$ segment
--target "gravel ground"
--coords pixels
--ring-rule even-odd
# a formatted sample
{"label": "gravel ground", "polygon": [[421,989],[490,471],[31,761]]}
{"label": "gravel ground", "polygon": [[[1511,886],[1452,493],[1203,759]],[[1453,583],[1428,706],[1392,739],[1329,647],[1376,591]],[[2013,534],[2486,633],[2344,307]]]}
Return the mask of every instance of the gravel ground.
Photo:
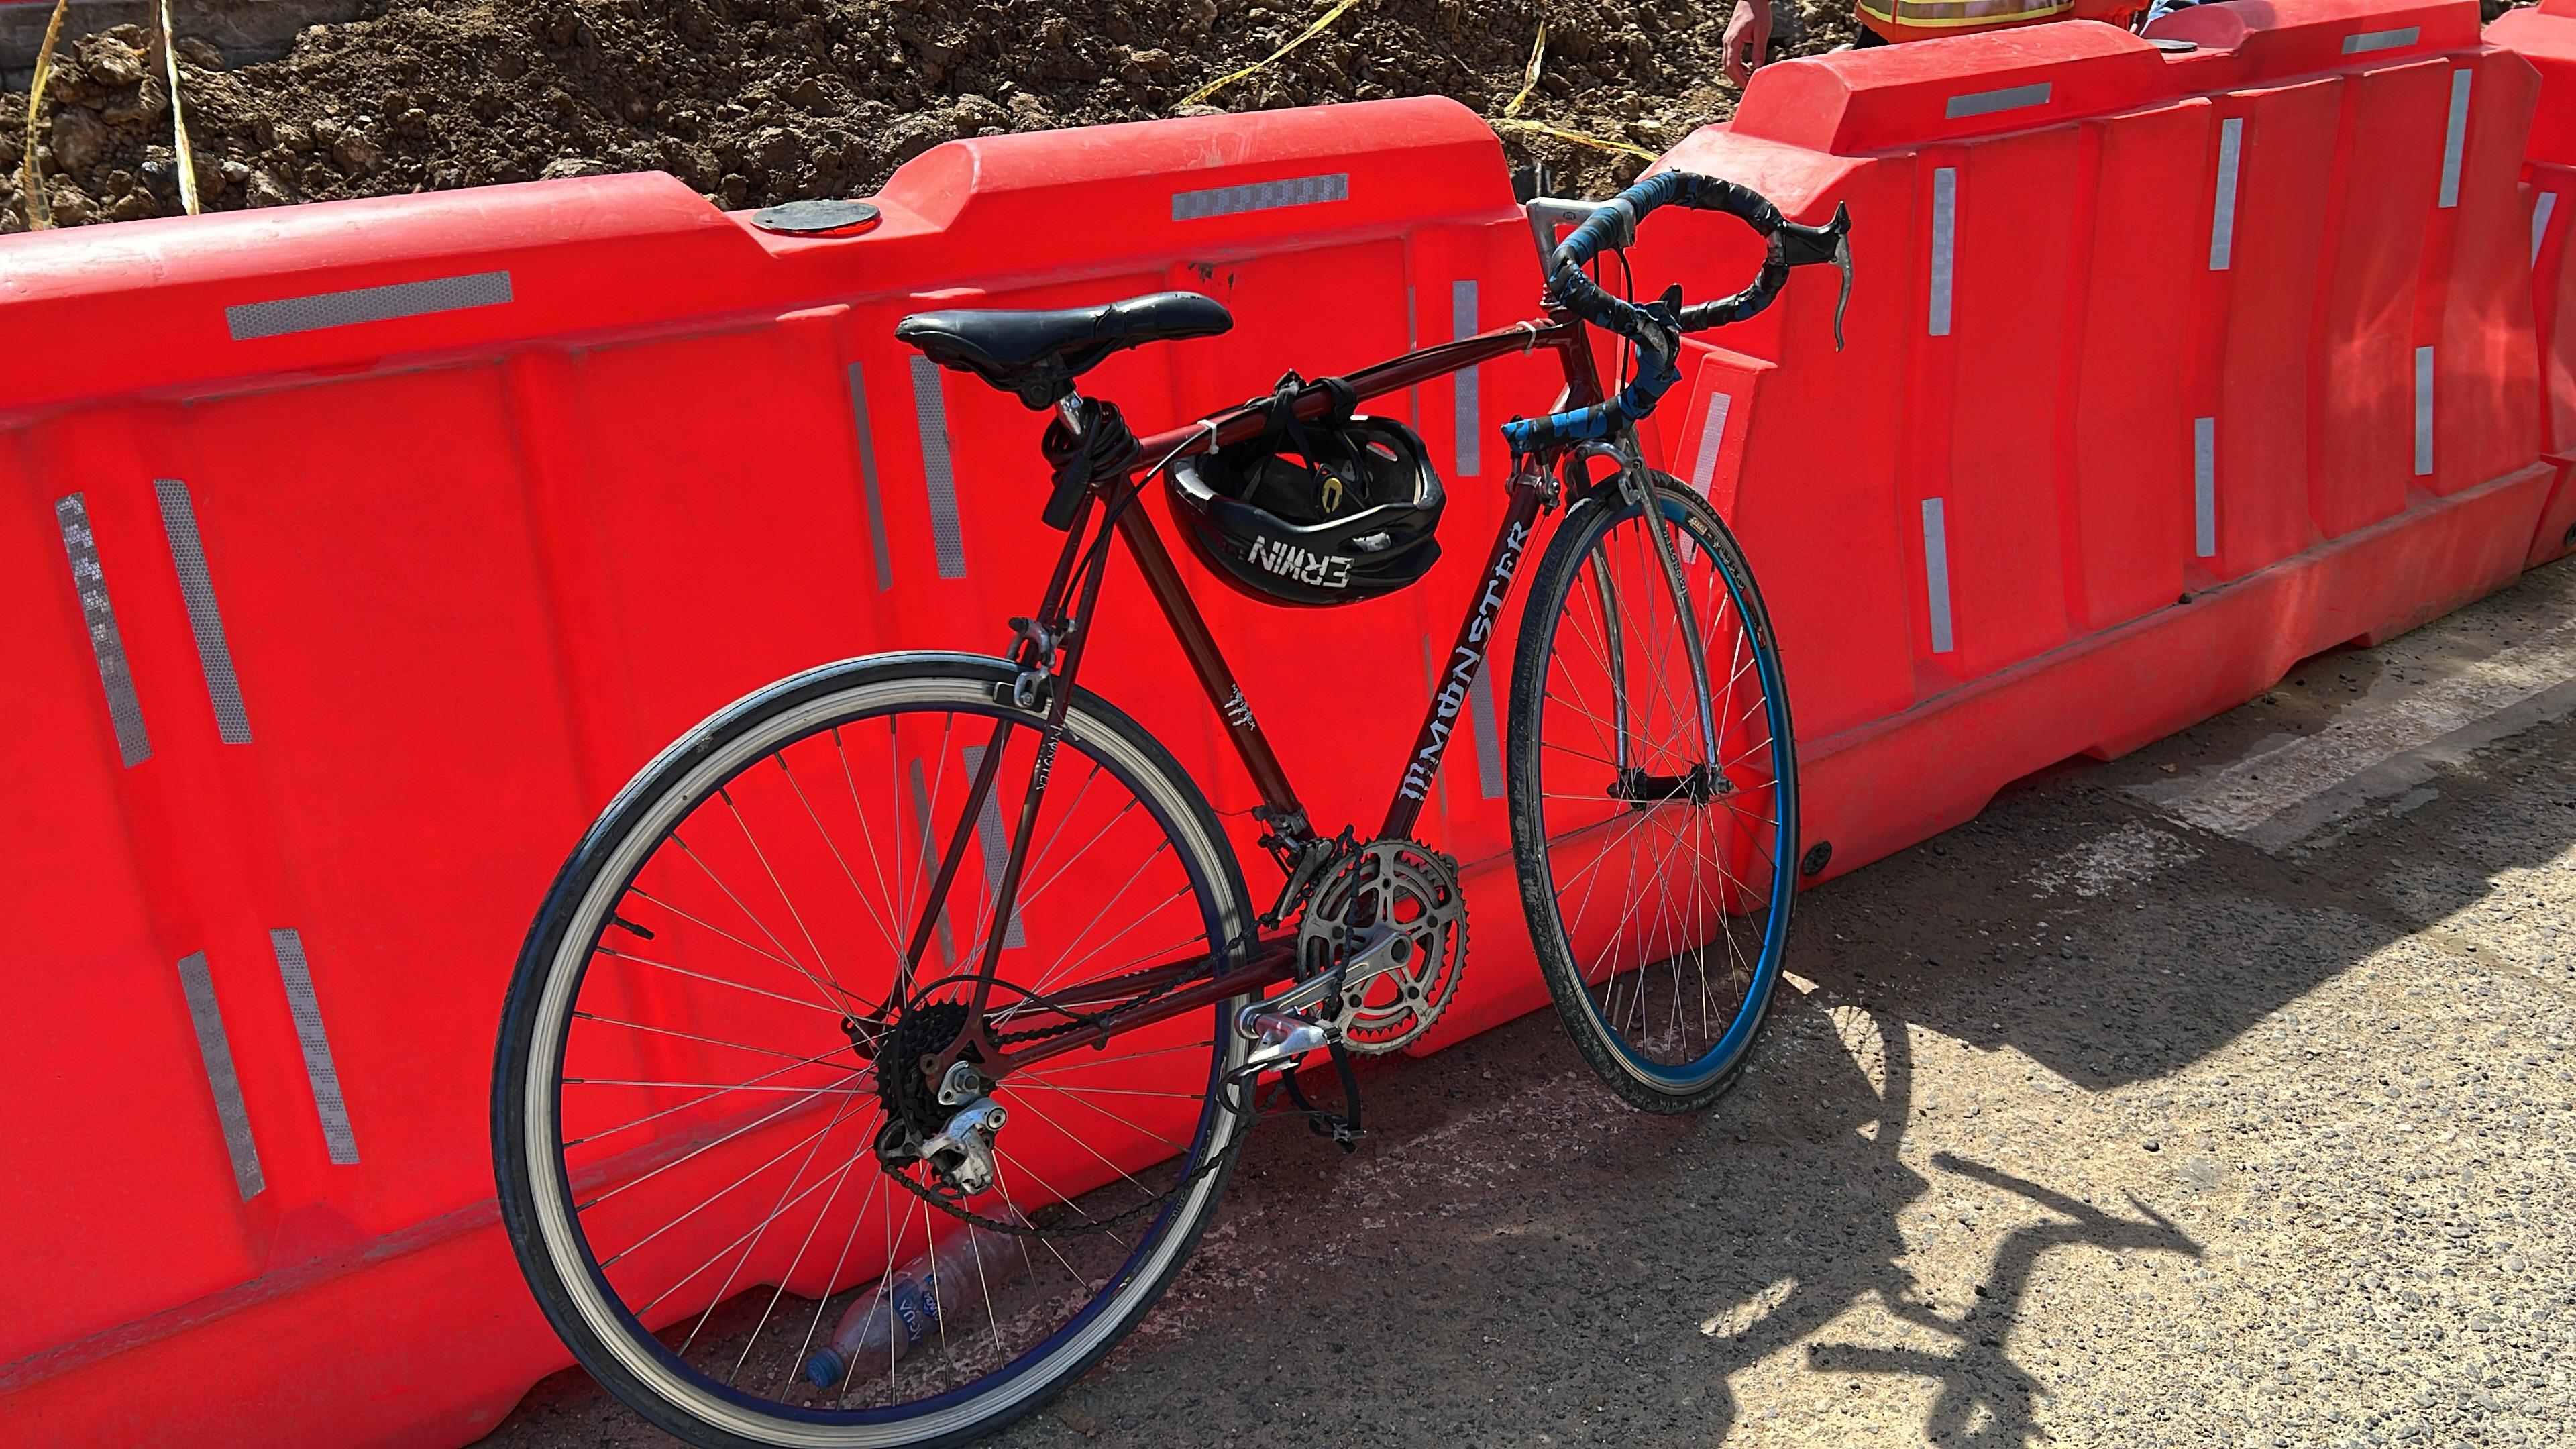
{"label": "gravel ground", "polygon": [[[1808,895],[1774,1024],[1743,1087],[1704,1118],[1632,1114],[1586,1077],[1546,1013],[1423,1062],[1378,1063],[1366,1081],[1378,1131],[1353,1158],[1285,1128],[1255,1140],[1222,1221],[1162,1308],[1102,1369],[998,1443],[1349,1445],[2538,1445],[2576,1443],[2576,1276],[2570,1269],[2576,1030],[2576,700],[2576,566],[2560,565],[2388,647],[2312,660],[2264,699],[2112,764],[2071,763],[2021,784],[1969,826]],[[2241,760],[2292,765],[2359,733],[2406,746],[2317,796],[2296,839],[2199,807]],[[516,1448],[663,1443],[572,1373],[545,1384],[488,1443]],[[2465,723],[2430,708],[2502,672],[2514,682]],[[2419,744],[2374,722],[2420,716],[2444,726]]]}

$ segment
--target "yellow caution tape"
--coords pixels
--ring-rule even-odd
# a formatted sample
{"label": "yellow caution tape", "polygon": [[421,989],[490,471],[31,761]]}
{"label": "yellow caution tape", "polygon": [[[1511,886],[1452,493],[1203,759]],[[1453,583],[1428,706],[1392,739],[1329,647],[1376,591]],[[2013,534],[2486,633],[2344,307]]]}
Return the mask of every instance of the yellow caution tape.
{"label": "yellow caution tape", "polygon": [[1180,108],[1200,104],[1224,87],[1267,68],[1314,38],[1357,4],[1360,0],[1341,0],[1302,33],[1263,60],[1219,78],[1191,93],[1179,103]]}
{"label": "yellow caution tape", "polygon": [[182,203],[187,215],[201,214],[193,162],[193,155],[181,103],[181,81],[169,0],[157,0],[156,11],[159,36],[165,60],[169,103],[172,110],[176,173]]}
{"label": "yellow caution tape", "polygon": [[1507,118],[1517,117],[1533,93],[1540,76],[1545,47],[1546,28],[1543,22],[1538,25],[1532,52],[1526,66],[1523,87],[1504,107],[1502,115]]}
{"label": "yellow caution tape", "polygon": [[22,199],[30,230],[48,229],[53,225],[49,202],[43,189],[38,158],[40,104],[49,79],[59,33],[70,0],[56,0],[36,58],[27,104],[23,166]]}
{"label": "yellow caution tape", "polygon": [[1608,152],[1635,156],[1650,161],[1658,160],[1660,154],[1628,142],[1611,140],[1539,122],[1506,117],[1490,118],[1489,125],[1498,130],[1511,130],[1538,134]]}
{"label": "yellow caution tape", "polygon": [[1659,158],[1656,153],[1630,143],[1602,138],[1537,121],[1520,119],[1520,113],[1531,98],[1541,75],[1545,50],[1546,28],[1543,23],[1538,27],[1530,57],[1525,67],[1523,87],[1503,106],[1500,116],[1491,118],[1488,123],[1498,131],[1507,130],[1542,135],[1612,153],[1632,155],[1651,161]]}

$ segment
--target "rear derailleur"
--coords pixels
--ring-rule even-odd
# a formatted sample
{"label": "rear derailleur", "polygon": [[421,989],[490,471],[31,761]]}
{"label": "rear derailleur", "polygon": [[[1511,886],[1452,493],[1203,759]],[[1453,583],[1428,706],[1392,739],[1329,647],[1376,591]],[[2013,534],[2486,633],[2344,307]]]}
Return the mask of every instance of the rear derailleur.
{"label": "rear derailleur", "polygon": [[937,1060],[965,1026],[968,1008],[960,1003],[942,1003],[908,1011],[877,1044],[878,1094],[885,1107],[885,1120],[873,1147],[885,1170],[894,1174],[915,1163],[927,1164],[931,1186],[959,1201],[987,1191],[996,1183],[995,1137],[1008,1120],[1008,1110],[990,1096],[995,1083],[981,1071],[979,1062],[960,1058],[939,1073]]}

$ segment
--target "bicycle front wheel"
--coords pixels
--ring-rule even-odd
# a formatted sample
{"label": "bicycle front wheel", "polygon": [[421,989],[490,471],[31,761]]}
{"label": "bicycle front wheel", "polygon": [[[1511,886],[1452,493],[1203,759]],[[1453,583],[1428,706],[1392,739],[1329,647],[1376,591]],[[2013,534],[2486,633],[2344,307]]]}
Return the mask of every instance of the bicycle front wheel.
{"label": "bicycle front wheel", "polygon": [[1570,1034],[1595,1073],[1625,1100],[1652,1112],[1692,1111],[1718,1098],[1741,1072],[1777,979],[1792,908],[1798,844],[1794,736],[1776,645],[1750,570],[1726,525],[1701,497],[1666,475],[1652,473],[1651,507],[1605,485],[1572,505],[1541,560],[1519,635],[1509,718],[1509,807],[1524,904],[1538,960]]}
{"label": "bicycle front wheel", "polygon": [[[1237,956],[1250,918],[1236,861],[1202,795],[1160,746],[1097,697],[1076,695],[1057,751],[1041,756],[1042,717],[1013,706],[1007,663],[956,655],[900,655],[839,663],[780,682],[719,713],[661,754],[612,803],[563,868],[526,942],[506,1008],[494,1084],[495,1151],[503,1219],[535,1296],[580,1362],[633,1409],[693,1445],[861,1449],[965,1442],[1024,1414],[1096,1361],[1150,1308],[1215,1210],[1245,1122],[1222,1091],[1247,1049],[1224,1004],[1165,1017],[1017,1068],[1000,1056],[1206,980]],[[1029,780],[1048,776],[1010,919],[992,909]],[[974,974],[995,934],[1003,946],[982,1022],[993,1049],[936,1070],[975,1009]],[[961,828],[967,832],[944,910],[928,912],[929,889]],[[992,792],[975,805],[968,785],[994,760]]]}

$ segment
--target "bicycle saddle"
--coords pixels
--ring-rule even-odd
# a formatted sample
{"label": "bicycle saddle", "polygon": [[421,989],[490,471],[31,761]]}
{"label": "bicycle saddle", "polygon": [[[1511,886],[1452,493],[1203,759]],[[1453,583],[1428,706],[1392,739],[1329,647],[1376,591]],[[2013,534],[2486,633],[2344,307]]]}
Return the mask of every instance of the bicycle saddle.
{"label": "bicycle saddle", "polygon": [[1151,342],[1210,336],[1231,330],[1231,314],[1216,300],[1191,292],[1169,291],[1094,306],[1054,310],[952,310],[908,315],[896,325],[895,336],[945,368],[974,373],[995,387],[1014,393],[1033,410],[1049,407],[1072,391],[1072,380],[1114,352]]}

